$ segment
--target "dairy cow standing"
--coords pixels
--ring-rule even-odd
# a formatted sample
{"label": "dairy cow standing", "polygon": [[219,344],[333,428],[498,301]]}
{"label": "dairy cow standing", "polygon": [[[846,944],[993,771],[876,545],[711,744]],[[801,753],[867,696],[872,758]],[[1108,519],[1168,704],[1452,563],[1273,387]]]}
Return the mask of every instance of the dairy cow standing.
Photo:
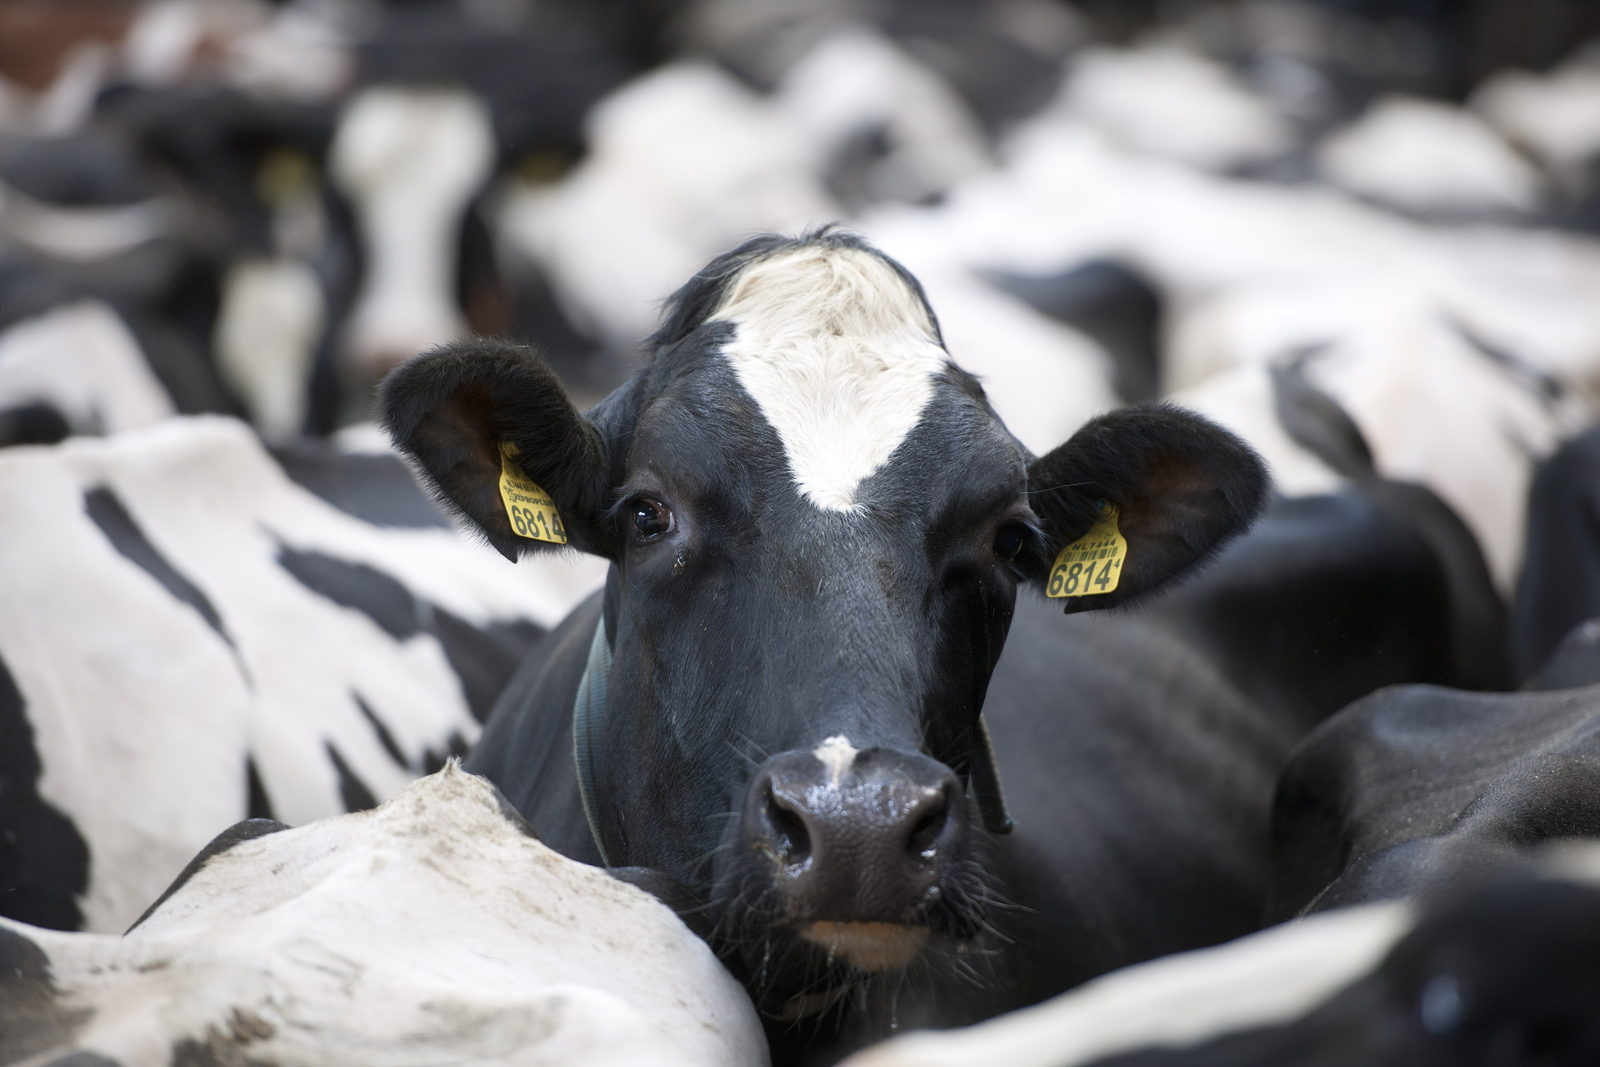
{"label": "dairy cow standing", "polygon": [[[720,938],[740,944],[769,1013],[801,1015],[836,991],[832,972],[894,970],[910,962],[930,938],[955,946],[982,930],[986,887],[971,857],[963,779],[974,776],[985,820],[998,831],[1005,820],[978,714],[1022,581],[1043,579],[1056,549],[1087,532],[1102,500],[1119,507],[1130,560],[1104,604],[1123,602],[1185,569],[1246,524],[1261,502],[1263,472],[1249,451],[1202,421],[1162,407],[1109,415],[1052,455],[1033,461],[992,414],[976,382],[951,364],[919,286],[894,264],[851,238],[829,232],[803,240],[759,239],[714,262],[676,296],[648,367],[584,419],[543,365],[506,346],[472,343],[410,362],[386,384],[384,414],[397,440],[508,557],[520,548],[497,492],[502,439],[520,447],[524,472],[553,496],[572,545],[612,559],[601,636],[598,604],[568,622],[547,691],[555,703],[569,702],[588,658],[611,658],[604,723],[592,770],[592,843],[572,778],[552,774],[535,786],[518,773],[513,797],[549,842],[581,858],[657,868],[718,901]],[[509,715],[478,761],[489,768],[518,725]]]}
{"label": "dairy cow standing", "polygon": [[[1448,568],[1414,522],[1358,494],[1282,505],[1267,522],[1267,553],[1233,553],[1209,578],[1150,610],[1065,616],[1018,587],[1044,581],[1054,556],[1115,504],[1128,559],[1115,590],[1067,603],[1069,609],[1124,604],[1188,569],[1246,526],[1263,501],[1260,463],[1230,435],[1170,407],[1129,408],[1092,421],[1059,450],[1035,459],[997,421],[976,382],[951,363],[916,281],[858,240],[826,232],[797,240],[760,238],[713,262],[674,298],[645,369],[585,417],[577,414],[542,361],[505,345],[475,341],[419,357],[389,379],[383,399],[388,426],[443,492],[509,558],[522,547],[501,501],[502,441],[518,448],[516,465],[554,500],[570,545],[611,560],[608,587],[544,639],[511,683],[471,757],[557,850],[590,862],[651,867],[685,885],[723,958],[744,975],[769,1021],[777,1060],[828,1056],[897,1027],[957,1023],[1027,1003],[1124,963],[1245,933],[1257,925],[1266,890],[1265,827],[1275,769],[1302,729],[1370,687],[1411,678],[1460,682],[1461,649],[1451,636]],[[1320,615],[1239,617],[1287,574],[1302,599],[1353,576],[1365,582]],[[1238,655],[1255,638],[1278,642],[1272,669],[1253,687]],[[1329,676],[1313,645],[1342,634],[1343,671]],[[995,670],[1014,615],[1023,621]]]}

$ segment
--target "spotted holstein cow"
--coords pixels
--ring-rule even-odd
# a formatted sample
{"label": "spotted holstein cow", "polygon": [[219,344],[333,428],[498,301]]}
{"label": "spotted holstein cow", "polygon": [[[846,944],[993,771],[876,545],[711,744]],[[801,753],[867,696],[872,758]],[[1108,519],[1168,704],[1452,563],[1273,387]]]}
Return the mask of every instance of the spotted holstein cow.
{"label": "spotted holstein cow", "polygon": [[262,819],[239,823],[212,842],[124,936],[46,931],[0,918],[0,1062],[151,1067],[173,1063],[271,1063],[291,1067],[360,1063],[381,1067],[430,1062],[532,1067],[615,1065],[760,1067],[768,1056],[751,1002],[700,939],[648,894],[543,847],[487,781],[462,773],[452,762],[375,810],[330,818],[295,829]]}
{"label": "spotted holstein cow", "polygon": [[[1264,478],[1253,453],[1201,419],[1166,406],[1131,407],[1092,421],[1051,454],[1034,459],[994,416],[978,383],[952,363],[919,286],[901,268],[858,240],[830,230],[799,239],[760,238],[713,262],[675,296],[643,370],[583,417],[536,355],[482,340],[419,356],[388,379],[382,403],[388,427],[450,502],[509,558],[536,547],[509,519],[504,495],[529,478],[559,516],[567,544],[611,561],[607,587],[543,639],[508,686],[468,764],[496,782],[551,847],[586,862],[651,867],[682,883],[712,927],[712,944],[748,983],[769,1022],[776,1060],[828,1057],[901,1026],[950,1025],[1032,1002],[1121,964],[1246,933],[1257,926],[1267,891],[1266,829],[1276,768],[1303,730],[1371,687],[1409,679],[1473,685],[1469,634],[1453,628],[1452,572],[1415,512],[1360,492],[1283,503],[1200,580],[1143,609],[1132,602],[1213,554],[1263,506]],[[1018,588],[1047,584],[1056,554],[1104,516],[1115,505],[1127,563],[1113,590],[1048,602]],[[1492,598],[1480,556],[1476,584]],[[1129,604],[1125,613],[1073,610]]]}
{"label": "spotted holstein cow", "polygon": [[53,928],[121,932],[209,838],[243,817],[271,815],[294,824],[375,804],[470,745],[501,687],[530,643],[594,584],[581,568],[505,570],[497,558],[463,541],[429,507],[395,457],[295,454],[284,461],[314,492],[292,482],[244,424],[220,418],[176,418],[134,433],[0,452],[0,798],[0,915]]}

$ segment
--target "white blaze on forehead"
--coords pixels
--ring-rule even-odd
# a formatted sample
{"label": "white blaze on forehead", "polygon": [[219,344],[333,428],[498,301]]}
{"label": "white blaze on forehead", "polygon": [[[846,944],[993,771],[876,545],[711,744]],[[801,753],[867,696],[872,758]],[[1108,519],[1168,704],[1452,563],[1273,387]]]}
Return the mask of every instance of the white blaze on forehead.
{"label": "white blaze on forehead", "polygon": [[829,773],[832,787],[837,788],[842,774],[851,768],[858,752],[845,735],[835,735],[826,739],[813,751],[813,755],[822,763]]}
{"label": "white blaze on forehead", "polygon": [[760,260],[743,269],[711,321],[735,322],[737,335],[722,349],[741,382],[779,436],[799,491],[819,509],[855,511],[858,483],[880,468],[918,422],[933,392],[933,380],[949,361],[924,305],[908,283],[877,255],[858,249],[811,245]]}

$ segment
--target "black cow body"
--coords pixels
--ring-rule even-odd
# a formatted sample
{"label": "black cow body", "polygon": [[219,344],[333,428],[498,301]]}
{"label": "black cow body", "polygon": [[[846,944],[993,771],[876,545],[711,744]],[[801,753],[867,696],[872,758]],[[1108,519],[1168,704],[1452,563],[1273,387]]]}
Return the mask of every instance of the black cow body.
{"label": "black cow body", "polygon": [[1408,686],[1377,692],[1342,711],[1311,734],[1284,768],[1274,811],[1275,883],[1271,917],[1415,895],[1435,896],[1498,870],[1530,867],[1534,848],[1551,840],[1600,834],[1600,695],[1592,628],[1582,625],[1547,666],[1548,681],[1581,687],[1502,694],[1470,693],[1428,686]]}
{"label": "black cow body", "polygon": [[[586,861],[657,868],[703,902],[715,946],[746,979],[771,1024],[776,1059],[826,1058],[901,1026],[960,1024],[1036,1000],[1114,966],[1254,930],[1266,899],[1266,823],[1275,768],[1303,730],[1357,694],[1400,679],[1460,680],[1463,657],[1452,621],[1454,575],[1416,516],[1365,494],[1287,502],[1200,581],[1149,607],[1065,616],[1016,585],[1043,579],[1056,550],[1088,529],[1095,498],[1120,506],[1129,568],[1115,594],[1067,602],[1069,610],[1118,604],[1184,570],[1244,524],[1262,488],[1254,458],[1209,424],[1167,408],[1129,409],[1092,422],[1051,455],[1032,461],[997,423],[973,381],[941,358],[920,416],[839,501],[842,486],[785,404],[803,389],[773,390],[762,368],[814,357],[751,307],[758,285],[778,291],[781,314],[837,337],[917,290],[903,272],[855,241],[829,233],[796,241],[760,240],[712,264],[676,297],[646,370],[581,419],[532,357],[479,343],[418,357],[386,384],[385,420],[440,488],[509,557],[520,549],[495,490],[499,440],[516,444],[523,471],[554,498],[573,545],[612,559],[608,588],[544,639],[509,685],[469,763],[496,782],[551,847]],[[875,278],[847,295],[794,282],[820,261],[835,279]],[[869,390],[851,402],[880,425],[903,415]],[[857,349],[912,360],[869,329]],[[598,715],[574,716],[576,695],[605,690]],[[593,767],[581,790],[574,737]],[[841,452],[856,432],[840,417]],[[825,388],[809,397],[826,415]]]}
{"label": "black cow body", "polygon": [[1374,693],[1337,714],[1308,737],[1284,768],[1274,813],[1275,883],[1270,918],[1417,894],[1432,896],[1497,869],[1527,867],[1534,847],[1550,839],[1600,834],[1600,813],[1592,799],[1600,766],[1600,624],[1600,543],[1593,520],[1600,435],[1592,432],[1570,441],[1538,469],[1531,494],[1527,559],[1518,589],[1509,642],[1524,691],[1489,695],[1415,686]]}
{"label": "black cow body", "polygon": [[[1356,1063],[1372,1067],[1476,1067],[1494,1064],[1588,1064],[1600,1057],[1600,1024],[1592,1007],[1597,991],[1596,955],[1600,952],[1600,892],[1589,877],[1580,882],[1524,877],[1500,878],[1427,907],[1377,967],[1292,1021],[1236,1029],[1198,1041],[1179,1039],[1089,1060],[1072,1059],[1067,1067],[1255,1067],[1321,1067]],[[1230,989],[1221,975],[1216,987],[1194,991],[1195,1000],[1247,997],[1260,990]]]}

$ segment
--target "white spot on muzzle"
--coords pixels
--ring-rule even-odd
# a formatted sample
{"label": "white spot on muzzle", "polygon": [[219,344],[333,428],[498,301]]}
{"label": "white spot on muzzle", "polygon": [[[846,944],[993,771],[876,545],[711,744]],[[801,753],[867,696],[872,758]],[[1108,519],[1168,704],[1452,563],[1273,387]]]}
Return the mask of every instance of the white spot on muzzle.
{"label": "white spot on muzzle", "polygon": [[836,735],[826,739],[813,751],[814,755],[830,773],[830,786],[837,789],[842,774],[851,768],[858,752],[845,735]]}
{"label": "white spot on muzzle", "polygon": [[738,330],[721,351],[782,441],[791,472],[802,495],[821,510],[855,511],[857,485],[881,466],[918,423],[933,392],[933,381],[949,361],[926,308],[910,285],[882,258],[861,249],[809,245],[754,262],[742,271],[711,321],[733,321]]}

